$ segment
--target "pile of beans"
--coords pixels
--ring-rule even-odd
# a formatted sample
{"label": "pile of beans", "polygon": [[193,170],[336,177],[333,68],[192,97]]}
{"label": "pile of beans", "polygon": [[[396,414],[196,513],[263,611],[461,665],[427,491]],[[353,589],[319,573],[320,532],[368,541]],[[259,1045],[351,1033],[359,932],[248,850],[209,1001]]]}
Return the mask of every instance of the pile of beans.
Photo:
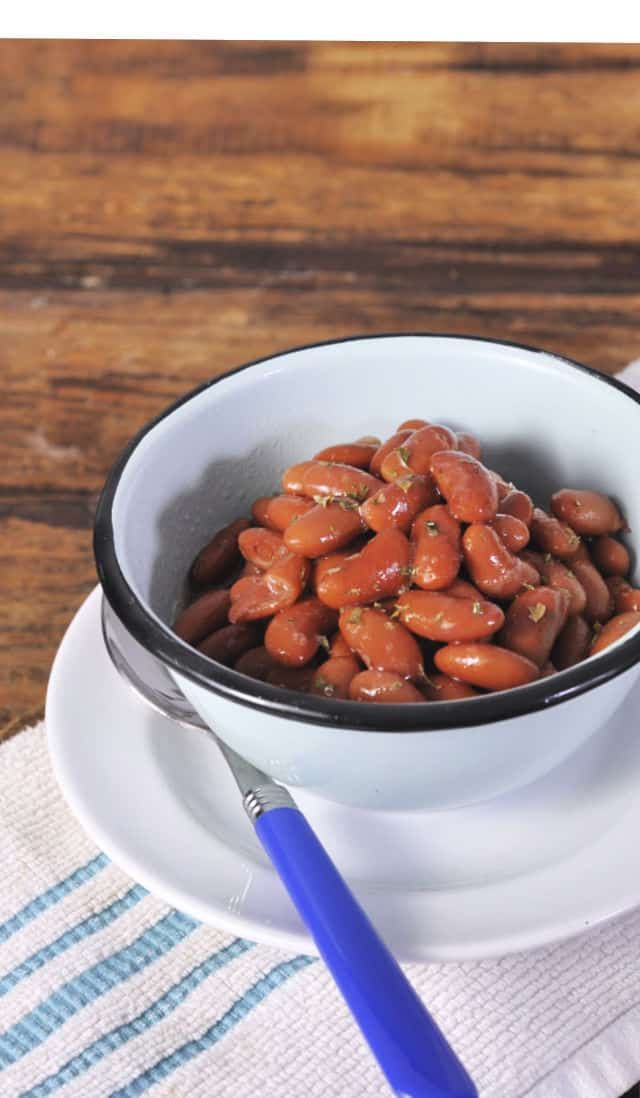
{"label": "pile of beans", "polygon": [[592,490],[562,488],[551,497],[549,512],[536,507],[529,496],[481,463],[481,449],[476,437],[419,419],[404,422],[386,442],[371,437],[329,447],[284,471],[281,494],[254,501],[251,521],[241,517],[216,533],[194,560],[188,577],[192,600],[174,622],[177,635],[214,660],[268,683],[321,696],[367,702],[427,702],[467,698],[482,692],[510,689],[567,668],[608,646],[640,622],[640,591],[628,583],[629,553],[615,536],[627,527],[614,501]]}

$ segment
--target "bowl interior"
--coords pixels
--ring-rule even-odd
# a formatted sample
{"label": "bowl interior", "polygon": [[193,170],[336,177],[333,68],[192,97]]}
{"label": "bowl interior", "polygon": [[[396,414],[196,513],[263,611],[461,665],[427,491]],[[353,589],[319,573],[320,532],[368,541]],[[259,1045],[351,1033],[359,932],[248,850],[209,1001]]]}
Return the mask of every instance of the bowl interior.
{"label": "bowl interior", "polygon": [[162,622],[169,623],[183,594],[185,574],[196,552],[219,527],[247,512],[254,498],[277,491],[282,470],[330,443],[348,441],[367,433],[387,437],[401,420],[416,416],[474,432],[481,440],[486,463],[529,492],[537,503],[547,507],[550,493],[561,487],[589,487],[611,494],[623,509],[632,531],[640,529],[640,494],[637,490],[637,471],[640,466],[640,406],[616,388],[548,353],[478,340],[431,336],[395,336],[359,339],[290,351],[218,380],[155,423],[132,452],[118,484],[113,509],[116,555],[129,586]]}

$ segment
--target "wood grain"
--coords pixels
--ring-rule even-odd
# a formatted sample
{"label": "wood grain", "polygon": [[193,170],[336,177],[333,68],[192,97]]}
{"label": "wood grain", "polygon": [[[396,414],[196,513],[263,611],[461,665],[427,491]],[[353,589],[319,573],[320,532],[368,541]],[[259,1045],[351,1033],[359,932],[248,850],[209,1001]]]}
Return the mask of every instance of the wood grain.
{"label": "wood grain", "polygon": [[40,713],[52,655],[71,616],[95,581],[89,534],[97,495],[109,465],[132,433],[178,394],[219,371],[287,346],[359,332],[429,330],[481,334],[547,346],[611,373],[640,352],[637,319],[640,302],[640,47],[434,44],[83,42],[0,42],[0,367],[4,391],[0,416],[0,728],[11,732]]}

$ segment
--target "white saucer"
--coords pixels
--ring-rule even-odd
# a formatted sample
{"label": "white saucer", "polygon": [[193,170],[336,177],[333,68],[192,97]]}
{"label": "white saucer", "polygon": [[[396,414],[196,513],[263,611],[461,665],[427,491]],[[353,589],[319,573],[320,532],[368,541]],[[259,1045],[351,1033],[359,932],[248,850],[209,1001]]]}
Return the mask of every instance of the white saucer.
{"label": "white saucer", "polygon": [[[297,801],[392,949],[401,960],[443,961],[482,958],[536,947],[568,937],[640,904],[640,737],[636,734],[639,691],[633,693],[609,726],[550,776],[514,794],[480,806],[438,813],[377,813],[353,810],[293,790]],[[96,588],[74,618],[57,653],[49,684],[46,713],[49,747],[56,775],[71,809],[98,845],[137,881],[178,908],[206,922],[254,940],[276,944],[291,951],[314,952],[314,947],[246,820],[234,782],[214,741],[203,732],[185,729],[154,712],[121,680],[106,654],[100,628],[100,591]],[[251,711],[238,708],[238,720],[251,720]]]}

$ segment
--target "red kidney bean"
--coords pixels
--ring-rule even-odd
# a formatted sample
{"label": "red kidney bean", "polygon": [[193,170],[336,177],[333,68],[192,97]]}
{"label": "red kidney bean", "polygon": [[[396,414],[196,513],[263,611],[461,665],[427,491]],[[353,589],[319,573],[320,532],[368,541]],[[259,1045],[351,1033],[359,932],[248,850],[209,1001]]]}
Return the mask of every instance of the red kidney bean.
{"label": "red kidney bean", "polygon": [[309,558],[316,558],[349,545],[366,528],[354,500],[346,498],[333,502],[319,503],[284,531],[284,543],[288,550]]}
{"label": "red kidney bean", "polygon": [[343,611],[340,616],[339,626],[341,633],[351,650],[361,658],[367,668],[398,673],[404,678],[421,678],[424,673],[422,654],[420,648],[413,635],[397,621],[392,619],[383,611],[365,607],[353,607]]}
{"label": "red kidney bean", "polygon": [[412,537],[415,541],[415,551],[413,565],[413,582],[423,589],[432,590],[442,589],[450,586],[457,577],[462,558],[461,547],[461,532],[460,523],[452,517],[445,505],[436,505],[426,509],[417,516],[412,528]]}
{"label": "red kidney bean", "polygon": [[370,495],[378,490],[382,485],[379,479],[364,470],[346,465],[311,460],[299,463],[286,470],[282,478],[282,486],[284,491],[313,498],[317,496],[324,497],[351,498],[361,503]]}
{"label": "red kidney bean", "polygon": [[374,536],[361,551],[344,560],[342,564],[331,567],[320,576],[316,576],[316,588],[319,599],[334,609],[377,601],[396,595],[408,581],[409,557],[409,543],[405,535],[395,529],[387,529]]}
{"label": "red kidney bean", "polygon": [[397,609],[401,621],[413,632],[430,640],[447,643],[480,640],[487,638],[499,630],[504,622],[504,613],[500,607],[486,600],[478,601],[450,596],[442,592],[410,590],[397,599]]}
{"label": "red kidney bean", "polygon": [[361,666],[357,659],[350,655],[348,656],[333,656],[318,667],[314,673],[310,692],[315,695],[339,699],[349,699],[349,688],[352,681],[361,670]]}
{"label": "red kidney bean", "polygon": [[587,536],[605,535],[614,533],[624,528],[624,521],[617,507],[609,497],[593,491],[567,488],[554,493],[551,499],[551,509],[556,518],[567,524],[579,534]]}
{"label": "red kidney bean", "polygon": [[240,579],[231,588],[231,607],[229,611],[229,619],[232,623],[252,621],[269,616],[295,603],[306,586],[310,570],[309,562],[293,553],[279,559],[261,576],[253,576]]}
{"label": "red kidney bean", "polygon": [[496,484],[486,468],[472,456],[458,451],[443,450],[433,456],[431,462],[431,471],[439,490],[445,499],[452,515],[461,521],[471,523],[489,522],[495,518],[498,508],[498,496]]}
{"label": "red kidney bean", "polygon": [[378,448],[378,444],[374,444],[361,440],[356,442],[329,446],[314,455],[314,460],[337,463],[368,470],[372,458]]}
{"label": "red kidney bean", "polygon": [[483,594],[475,586],[467,581],[457,578],[451,585],[441,592],[452,597],[471,599],[475,601],[483,601]]}
{"label": "red kidney bean", "polygon": [[540,573],[543,584],[556,590],[565,590],[569,596],[569,615],[582,614],[585,610],[587,599],[584,588],[568,565],[554,558],[549,554],[545,554],[540,557]]}
{"label": "red kidney bean", "polygon": [[618,614],[610,619],[596,634],[590,649],[590,655],[595,655],[607,648],[640,624],[640,612],[632,611]]}
{"label": "red kidney bean", "polygon": [[360,506],[360,515],[368,527],[377,533],[392,526],[406,533],[409,529],[416,515],[430,503],[435,501],[436,493],[425,477],[411,475],[399,478],[392,483],[386,484]]}
{"label": "red kidney bean", "polygon": [[270,497],[266,497],[256,500],[252,507],[252,514],[259,524],[277,532],[282,532],[304,514],[315,506],[314,501],[307,497],[283,494]]}
{"label": "red kidney bean", "polygon": [[413,419],[409,419],[400,424],[396,430],[399,432],[405,430],[410,431],[414,431],[420,428],[431,425],[426,420],[418,418]]}
{"label": "red kidney bean", "polygon": [[593,563],[604,576],[626,576],[630,569],[631,564],[629,552],[622,543],[608,535],[601,535],[595,539],[591,547],[591,552]]}
{"label": "red kidney bean", "polygon": [[349,695],[352,700],[374,703],[382,703],[395,704],[417,702],[425,702],[425,696],[412,684],[398,675],[391,672],[372,670],[368,670],[359,673],[351,681],[349,689]]}
{"label": "red kidney bean", "polygon": [[240,555],[238,549],[238,535],[250,526],[247,519],[237,519],[218,531],[197,555],[190,569],[190,582],[197,587],[210,586],[221,582],[239,563]]}
{"label": "red kidney bean", "polygon": [[241,532],[238,538],[238,547],[245,560],[257,566],[260,571],[265,571],[278,559],[287,555],[288,550],[280,533],[261,527],[251,527]]}
{"label": "red kidney bean", "polygon": [[601,575],[590,561],[579,560],[574,558],[571,563],[571,569],[584,591],[586,598],[586,602],[583,614],[590,623],[597,622],[602,623],[610,617],[613,612],[613,601],[609,591]]}
{"label": "red kidney bean", "polygon": [[530,526],[533,516],[534,507],[531,499],[525,492],[515,489],[511,489],[505,493],[499,503],[501,513],[510,515],[518,519],[528,527]]}
{"label": "red kidney bean", "polygon": [[555,642],[566,620],[569,606],[569,594],[564,590],[555,590],[550,587],[540,586],[533,590],[527,590],[516,596],[507,611],[504,626],[497,639],[499,644],[526,657],[541,668],[548,661]]}
{"label": "red kidney bean", "polygon": [[449,676],[483,689],[500,691],[527,684],[539,677],[539,669],[532,661],[508,649],[491,644],[470,643],[466,644],[450,644],[437,650],[434,659],[438,669]]}
{"label": "red kidney bean", "polygon": [[515,556],[507,550],[496,531],[487,525],[472,524],[468,526],[463,537],[463,554],[472,581],[484,594],[500,599],[511,598],[527,585],[538,586],[540,578],[538,572],[524,560]]}
{"label": "red kidney bean", "polygon": [[550,516],[539,508],[534,508],[532,521],[530,527],[531,536],[534,542],[542,551],[564,559],[569,558],[573,560],[580,545],[580,539],[577,533],[569,526],[556,517]]}
{"label": "red kidney bean", "polygon": [[445,701],[458,700],[477,696],[478,692],[466,683],[452,678],[440,672],[431,672],[427,681],[422,684],[422,689],[428,701]]}
{"label": "red kidney bean", "polygon": [[276,613],[269,623],[265,633],[264,643],[267,650],[278,663],[293,667],[305,666],[315,656],[323,640],[329,644],[326,634],[336,628],[337,614],[314,597],[310,597]]}
{"label": "red kidney bean", "polygon": [[516,554],[526,547],[529,541],[529,530],[526,524],[514,516],[502,513],[498,513],[490,525],[496,530],[503,543],[510,552]]}
{"label": "red kidney bean", "polygon": [[557,638],[552,651],[552,659],[555,666],[559,670],[563,670],[575,665],[586,657],[593,635],[593,630],[582,615],[576,615],[568,618]]}
{"label": "red kidney bean", "polygon": [[263,645],[246,650],[234,664],[235,670],[262,681],[266,681],[270,672],[278,665],[271,655]]}
{"label": "red kidney bean", "polygon": [[371,460],[369,469],[372,474],[378,477],[381,475],[381,468],[386,456],[398,447],[402,445],[412,432],[412,429],[399,429],[388,439],[380,445]]}
{"label": "red kidney bean", "polygon": [[230,595],[227,589],[207,591],[203,594],[181,612],[176,619],[172,630],[187,643],[194,645],[211,633],[221,628],[227,621],[227,616],[230,605]]}
{"label": "red kidney bean", "polygon": [[198,650],[205,655],[227,666],[232,666],[245,651],[258,645],[260,638],[260,633],[254,626],[245,624],[232,624],[223,627],[212,633],[198,644]]}
{"label": "red kidney bean", "polygon": [[310,692],[315,672],[310,667],[294,668],[282,666],[278,666],[269,673],[266,681],[271,685],[304,693]]}
{"label": "red kidney bean", "polygon": [[467,432],[456,432],[458,449],[463,452],[468,454],[477,460],[481,460],[482,452],[481,445],[478,439],[473,435]]}
{"label": "red kidney bean", "polygon": [[430,475],[432,458],[439,450],[456,451],[458,443],[455,433],[445,426],[429,424],[412,432],[402,444],[387,455],[381,465],[380,473],[383,479],[390,482],[412,473],[423,475]]}

